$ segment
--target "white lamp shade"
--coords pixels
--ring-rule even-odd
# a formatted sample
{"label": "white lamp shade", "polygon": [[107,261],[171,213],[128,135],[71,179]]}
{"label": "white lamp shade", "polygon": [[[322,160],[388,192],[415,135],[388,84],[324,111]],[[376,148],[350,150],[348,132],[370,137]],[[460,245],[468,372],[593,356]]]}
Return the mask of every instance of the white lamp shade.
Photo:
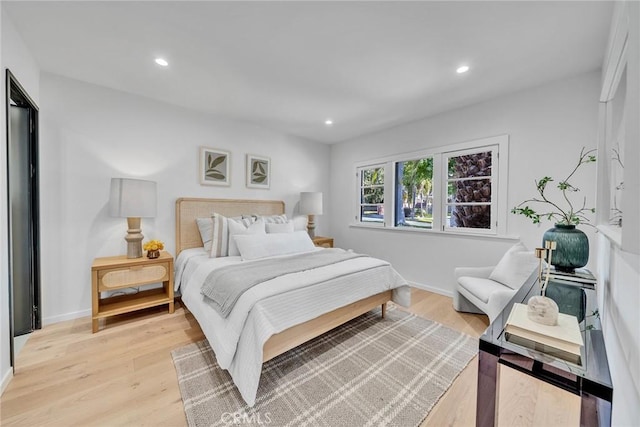
{"label": "white lamp shade", "polygon": [[310,215],[321,215],[323,212],[322,192],[300,192],[300,199],[299,210],[301,214]]}
{"label": "white lamp shade", "polygon": [[110,202],[109,200],[110,215],[116,217],[124,217],[128,218],[137,217],[155,217],[157,209],[157,189],[156,182],[144,180],[121,178],[111,178]]}

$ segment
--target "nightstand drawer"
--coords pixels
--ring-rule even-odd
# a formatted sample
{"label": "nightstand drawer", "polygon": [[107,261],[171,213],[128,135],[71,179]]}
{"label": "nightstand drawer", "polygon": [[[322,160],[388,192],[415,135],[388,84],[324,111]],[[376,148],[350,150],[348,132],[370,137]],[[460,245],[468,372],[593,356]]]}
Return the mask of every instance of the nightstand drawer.
{"label": "nightstand drawer", "polygon": [[116,268],[100,271],[98,275],[98,291],[104,291],[141,285],[151,283],[163,282],[169,280],[169,274],[170,270],[169,263],[165,263],[143,266],[134,266],[122,268]]}

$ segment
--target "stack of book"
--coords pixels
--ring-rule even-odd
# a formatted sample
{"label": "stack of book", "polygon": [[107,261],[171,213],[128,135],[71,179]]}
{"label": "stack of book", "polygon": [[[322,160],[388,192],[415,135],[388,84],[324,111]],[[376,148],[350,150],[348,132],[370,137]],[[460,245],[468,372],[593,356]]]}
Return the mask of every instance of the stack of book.
{"label": "stack of book", "polygon": [[528,318],[527,313],[528,305],[515,303],[504,328],[505,339],[512,343],[535,350],[554,357],[559,358],[578,365],[582,365],[581,350],[584,344],[577,320],[575,316],[559,313],[557,325],[551,326],[540,324]]}

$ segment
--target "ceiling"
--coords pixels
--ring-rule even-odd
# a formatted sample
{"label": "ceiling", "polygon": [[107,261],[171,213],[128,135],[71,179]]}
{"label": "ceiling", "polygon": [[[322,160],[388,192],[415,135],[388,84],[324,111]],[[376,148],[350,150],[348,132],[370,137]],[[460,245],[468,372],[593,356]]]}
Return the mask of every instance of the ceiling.
{"label": "ceiling", "polygon": [[[396,2],[250,2],[122,1],[14,2],[1,1],[42,70],[220,116],[257,123],[276,130],[322,142],[341,141],[557,79],[600,68],[605,53],[613,2],[520,2]],[[168,60],[169,66],[163,69],[153,62],[158,55]],[[466,74],[456,74],[455,69],[465,63],[472,69]],[[333,127],[323,124],[328,117],[334,120]]]}

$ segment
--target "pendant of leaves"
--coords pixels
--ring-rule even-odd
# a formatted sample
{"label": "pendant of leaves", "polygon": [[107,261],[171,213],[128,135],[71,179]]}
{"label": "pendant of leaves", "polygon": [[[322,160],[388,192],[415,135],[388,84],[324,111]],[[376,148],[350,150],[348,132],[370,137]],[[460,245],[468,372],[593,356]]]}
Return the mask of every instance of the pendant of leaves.
{"label": "pendant of leaves", "polygon": [[251,177],[253,183],[262,183],[266,180],[267,176],[266,172],[267,168],[267,161],[262,161],[254,160],[252,166],[252,179]]}
{"label": "pendant of leaves", "polygon": [[207,165],[205,172],[205,176],[208,177],[213,178],[217,180],[225,180],[226,178],[224,174],[220,171],[215,168],[225,161],[227,155],[222,155],[214,157],[214,155],[208,152],[207,157]]}

